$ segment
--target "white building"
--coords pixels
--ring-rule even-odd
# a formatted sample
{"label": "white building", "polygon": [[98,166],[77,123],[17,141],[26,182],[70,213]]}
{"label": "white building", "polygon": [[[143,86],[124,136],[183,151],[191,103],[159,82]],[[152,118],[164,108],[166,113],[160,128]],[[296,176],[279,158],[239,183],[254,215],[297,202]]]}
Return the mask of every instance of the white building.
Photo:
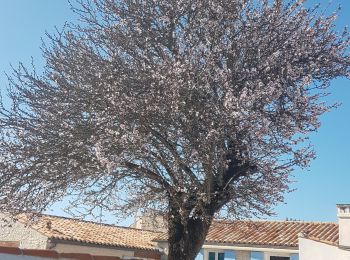
{"label": "white building", "polygon": [[[201,251],[195,260],[350,260],[350,204],[337,205],[338,213],[338,223],[291,221],[214,221],[207,236]],[[164,234],[156,239],[160,248],[167,254],[167,238]]]}
{"label": "white building", "polygon": [[[209,231],[201,251],[195,260],[299,260],[299,255],[298,234],[302,232],[307,232],[313,236],[330,243],[336,243],[338,239],[338,225],[334,223],[303,222],[298,221],[214,221]],[[158,245],[167,255],[167,237],[163,235],[157,238]],[[318,260],[316,257],[309,260]]]}
{"label": "white building", "polygon": [[[201,251],[195,260],[350,260],[350,204],[337,205],[338,211],[338,223],[291,221],[213,221]],[[167,260],[168,246],[166,233],[132,228],[120,227],[66,218],[43,215],[36,224],[29,227],[25,226],[22,220],[12,224],[12,226],[0,225],[0,246],[10,246],[33,249],[52,249],[60,253],[85,253],[93,255],[117,256],[123,259],[135,258],[149,260]],[[138,219],[138,223],[142,228],[149,227],[150,217],[146,216],[143,220]]]}
{"label": "white building", "polygon": [[350,260],[350,204],[339,204],[337,206],[338,212],[339,236],[338,240],[332,242],[323,240],[313,236],[307,233],[301,233],[299,237],[299,250],[300,260],[311,260],[315,259],[320,260]]}

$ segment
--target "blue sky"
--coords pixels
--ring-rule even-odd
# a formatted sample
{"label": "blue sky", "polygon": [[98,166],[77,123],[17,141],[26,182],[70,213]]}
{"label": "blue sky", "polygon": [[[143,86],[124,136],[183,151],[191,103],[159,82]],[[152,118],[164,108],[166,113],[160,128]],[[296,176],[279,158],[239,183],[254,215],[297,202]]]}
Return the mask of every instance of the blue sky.
{"label": "blue sky", "polygon": [[[290,218],[308,221],[336,221],[336,212],[335,203],[350,203],[350,80],[339,79],[334,81],[330,90],[333,94],[328,98],[329,102],[341,102],[342,106],[323,116],[321,129],[311,137],[317,154],[317,159],[312,162],[310,168],[304,171],[296,170],[293,186],[297,190],[286,195],[286,204],[280,204],[275,209],[277,215],[272,219],[281,219]],[[42,36],[45,41],[45,31],[54,32],[54,25],[61,29],[66,21],[77,21],[77,17],[70,10],[68,1],[64,0],[0,0],[0,88],[5,89],[7,82],[4,73],[11,73],[10,63],[15,66],[21,61],[29,65],[33,56],[35,65],[39,70],[44,64],[40,49]],[[333,0],[331,5],[332,11],[337,4],[343,6],[336,24],[340,28],[350,23],[350,0]],[[57,205],[51,210],[51,214],[63,214]],[[327,7],[330,1],[320,0],[323,7]],[[111,223],[114,219],[108,219]]]}

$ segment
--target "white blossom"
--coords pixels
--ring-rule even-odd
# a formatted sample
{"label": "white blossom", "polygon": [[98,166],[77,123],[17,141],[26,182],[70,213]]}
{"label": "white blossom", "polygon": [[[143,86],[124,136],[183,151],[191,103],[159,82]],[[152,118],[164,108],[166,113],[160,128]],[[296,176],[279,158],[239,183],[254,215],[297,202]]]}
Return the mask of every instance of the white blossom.
{"label": "white blossom", "polygon": [[[323,101],[324,92],[334,77],[349,76],[349,33],[339,34],[333,30],[335,17],[319,17],[316,11],[304,8],[304,1],[260,0],[184,0],[178,1],[156,0],[145,1],[81,0],[80,15],[85,24],[78,26],[68,26],[61,35],[51,36],[52,43],[43,48],[47,64],[43,74],[39,76],[24,67],[15,70],[7,93],[12,103],[9,108],[3,104],[0,109],[0,210],[13,212],[26,211],[43,211],[52,203],[66,197],[70,198],[73,211],[93,214],[105,210],[124,216],[141,209],[153,208],[169,214],[170,255],[175,259],[186,259],[181,256],[175,257],[176,247],[188,253],[188,259],[192,259],[205,237],[197,235],[206,233],[214,216],[240,217],[271,213],[271,207],[283,199],[283,194],[289,190],[289,176],[294,167],[306,167],[315,155],[307,137],[319,127],[319,116],[330,109]],[[185,229],[179,241],[172,231],[181,229]]]}

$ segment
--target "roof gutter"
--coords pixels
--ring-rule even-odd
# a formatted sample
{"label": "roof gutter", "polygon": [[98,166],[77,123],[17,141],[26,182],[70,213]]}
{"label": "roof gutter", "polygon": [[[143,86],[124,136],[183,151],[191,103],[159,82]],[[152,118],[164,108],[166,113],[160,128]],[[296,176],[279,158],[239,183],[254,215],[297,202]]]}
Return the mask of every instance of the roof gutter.
{"label": "roof gutter", "polygon": [[202,248],[207,249],[226,250],[245,251],[260,251],[278,253],[286,253],[295,254],[299,253],[299,250],[297,249],[287,249],[277,248],[263,247],[247,246],[243,246],[231,245],[233,246],[225,245],[214,245],[204,244],[202,247]]}
{"label": "roof gutter", "polygon": [[107,248],[117,250],[133,251],[137,250],[146,251],[156,252],[160,252],[160,248],[156,247],[152,248],[147,248],[131,246],[115,245],[99,243],[88,242],[86,241],[81,241],[74,239],[65,239],[54,237],[50,238],[50,242],[53,246],[53,250],[57,245],[58,244],[64,244],[75,245],[91,247],[103,248]]}

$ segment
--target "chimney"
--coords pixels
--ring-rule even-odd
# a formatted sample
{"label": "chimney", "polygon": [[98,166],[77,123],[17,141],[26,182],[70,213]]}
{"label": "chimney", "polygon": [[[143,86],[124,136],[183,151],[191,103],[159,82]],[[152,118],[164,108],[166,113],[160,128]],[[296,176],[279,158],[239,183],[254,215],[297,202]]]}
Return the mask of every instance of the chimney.
{"label": "chimney", "polygon": [[135,217],[134,222],[130,227],[133,228],[141,229],[143,228],[142,223],[143,225],[142,221],[143,223],[142,214],[139,212],[138,212]]}
{"label": "chimney", "polygon": [[350,204],[337,204],[339,231],[339,246],[342,247],[346,248],[350,248]]}

